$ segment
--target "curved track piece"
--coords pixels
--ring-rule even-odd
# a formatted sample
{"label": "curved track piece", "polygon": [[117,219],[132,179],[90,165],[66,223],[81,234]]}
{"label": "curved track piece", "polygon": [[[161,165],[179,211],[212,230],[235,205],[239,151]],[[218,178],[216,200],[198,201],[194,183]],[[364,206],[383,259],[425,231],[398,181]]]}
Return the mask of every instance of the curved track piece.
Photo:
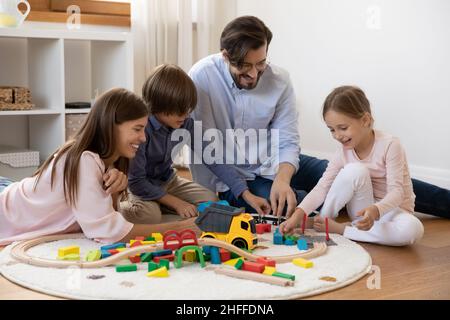
{"label": "curved track piece", "polygon": [[[163,244],[161,243],[134,247],[116,254],[107,258],[92,262],[82,261],[65,261],[53,260],[29,256],[26,250],[43,243],[68,239],[76,239],[85,238],[85,234],[75,234],[53,235],[20,242],[13,246],[10,253],[13,258],[21,262],[32,265],[42,267],[46,267],[63,268],[71,266],[77,266],[81,268],[98,268],[112,265],[131,256],[141,253],[158,251],[163,249]],[[314,248],[306,252],[292,255],[283,256],[259,256],[240,249],[228,243],[219,240],[207,238],[198,239],[198,244],[202,246],[216,246],[233,252],[251,261],[255,261],[261,257],[265,257],[274,260],[278,263],[285,263],[290,262],[295,258],[305,258],[305,259],[317,257],[323,255],[327,251],[327,247],[326,243],[314,243]]]}

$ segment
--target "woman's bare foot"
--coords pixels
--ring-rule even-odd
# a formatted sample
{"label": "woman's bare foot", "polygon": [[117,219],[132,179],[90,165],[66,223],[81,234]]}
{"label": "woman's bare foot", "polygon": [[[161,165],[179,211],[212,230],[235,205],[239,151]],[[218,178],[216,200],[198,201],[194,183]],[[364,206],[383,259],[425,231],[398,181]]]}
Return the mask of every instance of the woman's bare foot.
{"label": "woman's bare foot", "polygon": [[[328,232],[330,233],[334,233],[338,234],[343,235],[346,226],[352,225],[349,223],[339,223],[329,218],[328,219]],[[325,220],[326,219],[319,216],[315,216],[317,217],[314,217],[314,224],[313,228],[317,231],[322,232],[326,232],[326,227]]]}

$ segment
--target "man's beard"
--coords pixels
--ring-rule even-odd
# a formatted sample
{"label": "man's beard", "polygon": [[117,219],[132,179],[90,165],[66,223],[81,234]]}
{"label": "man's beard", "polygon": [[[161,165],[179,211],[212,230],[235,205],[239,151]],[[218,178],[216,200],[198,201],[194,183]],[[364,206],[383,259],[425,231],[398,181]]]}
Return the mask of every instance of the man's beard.
{"label": "man's beard", "polygon": [[259,82],[260,78],[264,72],[265,71],[258,71],[257,78],[256,76],[256,80],[253,84],[247,85],[242,86],[239,81],[241,77],[245,78],[244,75],[244,74],[237,75],[231,72],[230,72],[234,81],[236,85],[239,89],[243,89],[250,90],[255,88]]}

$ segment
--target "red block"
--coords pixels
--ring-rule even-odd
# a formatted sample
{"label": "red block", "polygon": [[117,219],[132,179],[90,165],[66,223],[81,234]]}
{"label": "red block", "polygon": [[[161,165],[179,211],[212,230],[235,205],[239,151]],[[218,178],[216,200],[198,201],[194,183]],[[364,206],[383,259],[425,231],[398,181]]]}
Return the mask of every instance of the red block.
{"label": "red block", "polygon": [[136,239],[134,240],[141,241],[145,241],[145,237],[143,236],[138,236],[134,238]]}
{"label": "red block", "polygon": [[135,241],[131,246],[130,244],[131,249],[133,247],[141,246],[142,244],[142,242],[140,241]]}
{"label": "red block", "polygon": [[231,253],[225,249],[221,248],[220,247],[219,253],[220,251],[220,258],[222,262],[227,261],[231,259]]}
{"label": "red block", "polygon": [[132,263],[140,263],[141,261],[141,257],[139,256],[130,256],[129,259]]}
{"label": "red block", "polygon": [[261,263],[246,261],[245,261],[242,266],[242,270],[254,272],[259,273],[263,273],[265,268],[265,265]]}
{"label": "red block", "polygon": [[261,257],[257,259],[257,263],[260,263],[266,266],[274,267],[276,266],[276,262],[274,260],[266,258],[267,257]]}
{"label": "red block", "polygon": [[106,250],[112,255],[114,255],[120,252],[121,251],[119,251],[115,249],[109,249],[111,250]]}
{"label": "red block", "polygon": [[256,224],[256,230],[257,234],[262,234],[267,232],[271,232],[271,226],[270,224],[262,223],[260,224]]}
{"label": "red block", "polygon": [[160,262],[160,259],[165,259],[170,261],[174,261],[174,254],[169,254],[171,255],[159,256],[153,258],[153,262],[158,263]]}

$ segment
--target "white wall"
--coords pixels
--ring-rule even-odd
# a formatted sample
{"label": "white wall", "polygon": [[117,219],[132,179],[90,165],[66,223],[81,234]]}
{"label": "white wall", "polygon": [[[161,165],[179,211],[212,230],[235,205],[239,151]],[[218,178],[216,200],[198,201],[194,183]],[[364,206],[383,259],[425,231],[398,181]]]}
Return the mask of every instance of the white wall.
{"label": "white wall", "polygon": [[358,85],[365,91],[372,105],[376,127],[398,136],[405,147],[413,176],[450,188],[450,1],[446,0],[242,0],[237,1],[237,16],[249,14],[257,16],[267,24],[275,35],[269,50],[269,60],[289,70],[296,91],[299,108],[303,150],[311,154],[326,156],[334,150],[336,146],[321,118],[320,110],[325,97],[334,87],[346,84]]}

